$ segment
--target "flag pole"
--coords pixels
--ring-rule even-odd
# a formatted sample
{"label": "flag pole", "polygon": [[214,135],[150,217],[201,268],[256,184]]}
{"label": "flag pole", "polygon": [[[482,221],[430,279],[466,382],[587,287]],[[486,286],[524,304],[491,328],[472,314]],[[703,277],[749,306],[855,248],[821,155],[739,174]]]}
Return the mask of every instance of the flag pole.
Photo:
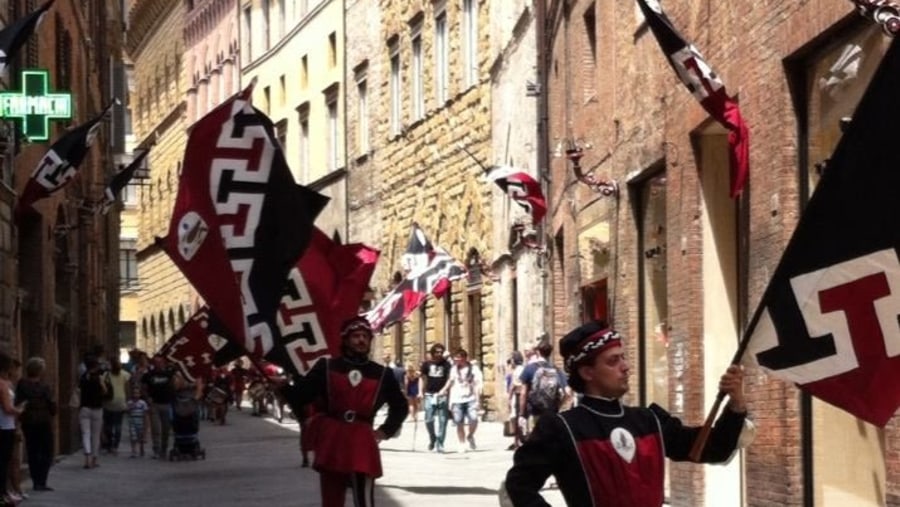
{"label": "flag pole", "polygon": [[[726,395],[723,391],[719,390],[714,403],[708,414],[700,431],[696,438],[688,456],[692,462],[699,463],[702,453],[704,449],[713,425]],[[743,331],[738,347],[729,365],[739,365],[748,347],[751,335],[750,330],[755,329],[765,307],[761,303],[756,309],[750,321]],[[761,300],[762,301],[767,300],[766,295],[769,291],[768,287]]]}
{"label": "flag pole", "polygon": [[491,170],[487,167],[476,157],[461,143],[457,143],[458,148],[463,151],[479,165],[485,174],[489,174]]}

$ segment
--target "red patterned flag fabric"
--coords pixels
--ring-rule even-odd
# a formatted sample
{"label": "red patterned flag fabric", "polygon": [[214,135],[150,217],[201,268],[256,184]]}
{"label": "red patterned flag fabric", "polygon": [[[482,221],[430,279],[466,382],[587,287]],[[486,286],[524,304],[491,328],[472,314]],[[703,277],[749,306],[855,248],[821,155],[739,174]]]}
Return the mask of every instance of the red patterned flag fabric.
{"label": "red patterned flag fabric", "polygon": [[493,181],[518,204],[531,215],[533,224],[538,224],[546,214],[547,208],[546,201],[540,184],[531,176],[523,170],[509,166],[494,166],[487,175],[487,178]]}
{"label": "red patterned flag fabric", "polygon": [[730,195],[735,198],[740,194],[749,177],[749,132],[736,101],[728,96],[725,86],[706,61],[701,53],[676,30],[662,9],[658,0],[636,0],[651,30],[670,64],[682,82],[712,117],[729,131],[728,139],[730,150],[731,188]]}
{"label": "red patterned flag fabric", "polygon": [[310,246],[290,273],[278,308],[276,338],[269,349],[256,352],[269,361],[297,374],[305,375],[320,358],[340,355],[340,325],[345,319],[358,314],[362,300],[367,289],[379,255],[378,251],[361,244],[340,245],[316,228],[312,235]]}
{"label": "red patterned flag fabric", "polygon": [[250,352],[271,348],[276,332],[275,318],[285,280],[307,246],[313,228],[312,223],[327,201],[326,197],[295,183],[276,138],[272,122],[249,103],[252,85],[195,123],[188,138],[178,192],[167,236],[157,240],[212,310],[223,322],[230,335]]}
{"label": "red patterned flag fabric", "polygon": [[244,355],[244,349],[232,341],[226,338],[227,332],[211,313],[208,307],[204,306],[186,322],[184,326],[164,344],[158,353],[177,366],[184,376],[192,383],[199,379],[210,379],[212,367],[224,365]]}

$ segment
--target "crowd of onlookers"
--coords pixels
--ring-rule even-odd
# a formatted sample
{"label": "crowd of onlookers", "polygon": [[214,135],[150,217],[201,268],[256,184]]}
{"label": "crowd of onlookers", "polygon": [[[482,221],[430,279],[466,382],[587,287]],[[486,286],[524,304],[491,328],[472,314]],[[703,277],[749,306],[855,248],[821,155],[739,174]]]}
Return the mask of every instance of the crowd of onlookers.
{"label": "crowd of onlookers", "polygon": [[[245,367],[241,359],[231,367],[212,368],[209,378],[191,380],[160,356],[151,357],[141,350],[130,350],[127,363],[123,364],[117,355],[108,356],[103,346],[96,346],[82,356],[76,385],[68,401],[70,408],[77,410],[85,470],[100,467],[99,457],[104,454],[114,456],[119,454],[123,437],[130,445],[130,458],[145,457],[145,443],[150,442],[149,455],[154,459],[166,459],[171,440],[173,405],[179,395],[192,396],[197,402],[196,419],[225,424],[228,405],[235,404],[240,411],[245,391],[251,390],[258,394],[251,399],[254,416],[265,411],[266,377],[279,373],[266,367],[264,372]],[[23,443],[33,492],[52,491],[47,478],[54,459],[53,421],[58,410],[54,391],[45,378],[46,361],[38,357],[27,359],[23,370],[21,362],[0,351],[0,478],[7,477],[0,484],[0,507],[17,504],[29,496],[21,489],[20,450]]]}
{"label": "crowd of onlookers", "polygon": [[[429,438],[428,451],[446,452],[446,432],[449,421],[453,420],[456,431],[457,441],[454,451],[461,452],[477,449],[475,437],[479,419],[483,412],[481,408],[484,378],[476,360],[469,358],[466,350],[460,349],[450,355],[443,344],[437,343],[430,347],[427,358],[420,364],[407,363],[404,368],[387,354],[383,359],[384,364],[392,369],[408,400],[410,417],[417,422],[419,410],[424,410],[424,421]],[[520,446],[538,416],[548,412],[557,412],[573,402],[565,373],[551,362],[552,345],[548,338],[542,338],[535,346],[513,352],[499,372],[505,381],[509,417],[505,424],[504,433],[514,439],[508,449],[513,450]]]}

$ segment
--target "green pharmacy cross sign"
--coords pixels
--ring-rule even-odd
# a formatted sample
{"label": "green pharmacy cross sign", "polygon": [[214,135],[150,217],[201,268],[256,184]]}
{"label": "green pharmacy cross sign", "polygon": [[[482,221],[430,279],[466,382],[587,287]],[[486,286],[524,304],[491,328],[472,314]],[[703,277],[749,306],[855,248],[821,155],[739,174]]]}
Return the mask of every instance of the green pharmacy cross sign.
{"label": "green pharmacy cross sign", "polygon": [[21,75],[21,80],[24,89],[20,92],[6,92],[0,93],[0,118],[15,119],[21,120],[22,132],[30,141],[47,141],[49,137],[49,120],[71,119],[72,113],[72,99],[70,93],[49,93],[48,70],[24,70]]}

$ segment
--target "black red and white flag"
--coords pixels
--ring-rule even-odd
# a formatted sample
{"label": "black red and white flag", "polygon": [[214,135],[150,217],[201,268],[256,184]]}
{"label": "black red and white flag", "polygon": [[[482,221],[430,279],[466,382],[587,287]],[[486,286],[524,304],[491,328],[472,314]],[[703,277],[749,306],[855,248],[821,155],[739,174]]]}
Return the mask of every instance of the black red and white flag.
{"label": "black red and white flag", "polygon": [[46,13],[55,1],[49,0],[36,10],[8,25],[0,31],[0,75],[5,75],[8,66],[15,55],[35,31],[42,21]]}
{"label": "black red and white flag", "polygon": [[745,335],[744,359],[758,364],[773,375],[795,383],[809,393],[870,423],[884,427],[900,404],[900,321],[900,230],[894,221],[900,214],[897,190],[900,186],[900,153],[897,130],[891,127],[900,115],[900,48],[895,40],[883,59],[837,147],[788,244]]}
{"label": "black red and white flag", "polygon": [[703,57],[701,53],[676,30],[662,9],[658,0],[636,0],[649,26],[666,57],[680,79],[708,113],[730,132],[728,136],[730,151],[731,198],[738,196],[744,187],[749,176],[749,132],[743,119],[737,102],[727,94],[725,86]]}
{"label": "black red and white flag", "polygon": [[204,306],[187,321],[182,328],[165,343],[158,353],[175,365],[190,382],[194,382],[197,378],[207,379],[211,377],[211,368],[222,366],[237,359],[245,354],[245,350],[240,346],[227,338],[228,332],[214,316],[208,307]]}
{"label": "black red and white flag", "polygon": [[442,298],[453,282],[466,276],[466,267],[442,248],[434,246],[417,224],[413,224],[413,228],[406,252],[402,260],[403,267],[407,274],[403,280],[396,286],[371,310],[365,314],[376,333],[386,327],[407,317],[419,306],[423,303],[430,293],[437,298]]}
{"label": "black red and white flag", "polygon": [[135,157],[129,165],[114,175],[110,180],[104,191],[104,195],[100,204],[102,213],[107,214],[109,210],[115,202],[121,191],[127,186],[134,176],[137,170],[141,168],[145,159],[149,153],[149,150],[144,150],[136,157]]}
{"label": "black red and white flag", "polygon": [[538,224],[545,215],[547,210],[546,200],[540,184],[530,175],[521,169],[508,166],[494,166],[487,174],[487,178],[495,183],[515,202],[527,211],[531,216],[533,224]]}
{"label": "black red and white flag", "polygon": [[250,104],[252,85],[195,122],[188,138],[178,192],[167,236],[157,240],[212,310],[223,322],[230,335],[250,351],[270,347],[275,335],[275,318],[285,280],[308,244],[315,218],[327,202],[326,197],[295,183],[276,138],[272,122]]}
{"label": "black red and white flag", "polygon": [[261,357],[295,374],[305,375],[320,358],[335,357],[340,354],[340,326],[345,319],[358,314],[365,293],[367,289],[379,255],[378,251],[361,244],[340,245],[318,229],[314,229],[310,244],[297,264],[289,273],[278,309],[276,335],[272,343],[261,349],[253,351],[256,358]]}
{"label": "black red and white flag", "polygon": [[65,186],[77,173],[77,169],[89,152],[91,147],[99,133],[103,120],[109,117],[114,106],[120,103],[118,99],[114,99],[101,113],[87,122],[68,131],[58,140],[54,143],[40,161],[27,182],[16,208],[16,214],[18,218],[30,210],[35,202],[48,196]]}

